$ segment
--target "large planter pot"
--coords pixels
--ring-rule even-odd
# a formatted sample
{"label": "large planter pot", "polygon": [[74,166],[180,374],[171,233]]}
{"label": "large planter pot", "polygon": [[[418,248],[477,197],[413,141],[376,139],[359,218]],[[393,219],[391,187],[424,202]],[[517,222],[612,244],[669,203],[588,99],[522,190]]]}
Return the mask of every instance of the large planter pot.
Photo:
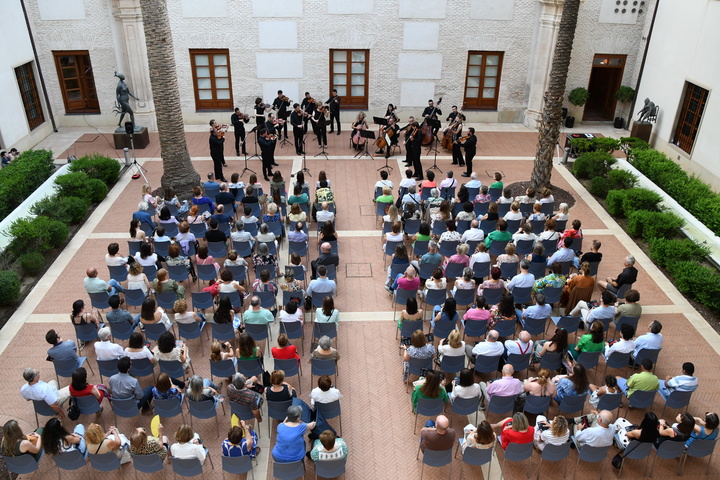
{"label": "large planter pot", "polygon": [[574,126],[575,121],[575,117],[571,116],[567,116],[565,120],[565,127],[568,128],[573,128]]}
{"label": "large planter pot", "polygon": [[625,122],[624,118],[620,117],[615,117],[614,122],[614,128],[619,129],[625,128],[624,127]]}

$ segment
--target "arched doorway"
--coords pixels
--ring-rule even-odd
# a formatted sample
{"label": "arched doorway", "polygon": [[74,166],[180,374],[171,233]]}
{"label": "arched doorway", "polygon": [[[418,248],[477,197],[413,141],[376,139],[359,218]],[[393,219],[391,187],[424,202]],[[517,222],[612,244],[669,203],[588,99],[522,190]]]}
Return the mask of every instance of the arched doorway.
{"label": "arched doorway", "polygon": [[583,116],[583,120],[592,121],[612,121],[615,114],[616,101],[614,96],[621,85],[626,59],[626,55],[618,55],[596,54],[594,58],[588,88],[590,95],[585,107]]}

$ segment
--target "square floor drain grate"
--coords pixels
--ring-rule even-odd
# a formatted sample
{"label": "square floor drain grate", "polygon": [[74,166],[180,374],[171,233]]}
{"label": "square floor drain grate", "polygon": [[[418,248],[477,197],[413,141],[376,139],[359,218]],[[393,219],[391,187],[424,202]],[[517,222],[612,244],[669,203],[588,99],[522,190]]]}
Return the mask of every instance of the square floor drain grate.
{"label": "square floor drain grate", "polygon": [[368,263],[350,263],[346,265],[346,278],[359,278],[372,277],[372,265]]}

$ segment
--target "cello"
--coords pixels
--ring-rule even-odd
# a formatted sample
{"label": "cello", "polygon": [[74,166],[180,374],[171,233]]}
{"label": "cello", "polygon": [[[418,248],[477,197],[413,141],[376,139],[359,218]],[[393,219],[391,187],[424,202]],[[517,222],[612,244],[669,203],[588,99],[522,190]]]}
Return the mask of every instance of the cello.
{"label": "cello", "polygon": [[433,108],[430,114],[424,119],[423,124],[421,130],[422,136],[421,145],[428,145],[432,143],[433,137],[433,128],[430,121],[438,107],[442,101],[442,96],[438,100],[437,104],[434,104]]}
{"label": "cello", "polygon": [[353,125],[353,128],[355,131],[352,136],[352,141],[353,147],[357,150],[361,150],[366,141],[366,138],[361,136],[360,131],[363,130],[367,130],[367,124],[365,121],[365,115],[361,113],[356,121]]}

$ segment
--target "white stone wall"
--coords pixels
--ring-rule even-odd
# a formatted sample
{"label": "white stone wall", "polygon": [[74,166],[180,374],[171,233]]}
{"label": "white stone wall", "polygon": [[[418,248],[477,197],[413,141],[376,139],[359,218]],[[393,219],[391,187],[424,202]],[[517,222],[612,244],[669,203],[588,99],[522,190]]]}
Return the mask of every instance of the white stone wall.
{"label": "white stone wall", "polygon": [[[497,112],[468,112],[469,121],[520,122],[528,103],[530,73],[540,8],[540,0],[285,0],[213,1],[211,6],[194,0],[168,0],[184,116],[187,123],[204,123],[212,117],[229,117],[230,112],[196,112],[188,49],[196,48],[229,48],[234,102],[243,110],[250,110],[256,95],[270,102],[279,87],[294,101],[300,100],[305,91],[324,101],[329,95],[329,49],[334,48],[369,49],[369,114],[382,114],[388,103],[400,104],[401,118],[420,113],[428,98],[443,96],[443,110],[447,112],[452,104],[462,105],[468,50],[504,51]],[[53,106],[62,125],[112,124],[116,117],[111,112],[116,81],[111,72],[127,64],[120,30],[112,13],[116,0],[69,0],[74,4],[79,1],[85,6],[75,20],[43,20],[36,4],[43,0],[27,0],[49,86]],[[643,14],[636,25],[599,24],[601,0],[584,0],[568,88],[587,85],[594,53],[629,53],[625,84],[631,84],[636,73],[635,60],[640,54]],[[90,51],[102,113],[98,116],[65,116],[51,53],[52,49],[85,49]],[[346,110],[342,119],[347,122],[356,114]],[[128,77],[129,85],[133,90],[133,78]]]}

